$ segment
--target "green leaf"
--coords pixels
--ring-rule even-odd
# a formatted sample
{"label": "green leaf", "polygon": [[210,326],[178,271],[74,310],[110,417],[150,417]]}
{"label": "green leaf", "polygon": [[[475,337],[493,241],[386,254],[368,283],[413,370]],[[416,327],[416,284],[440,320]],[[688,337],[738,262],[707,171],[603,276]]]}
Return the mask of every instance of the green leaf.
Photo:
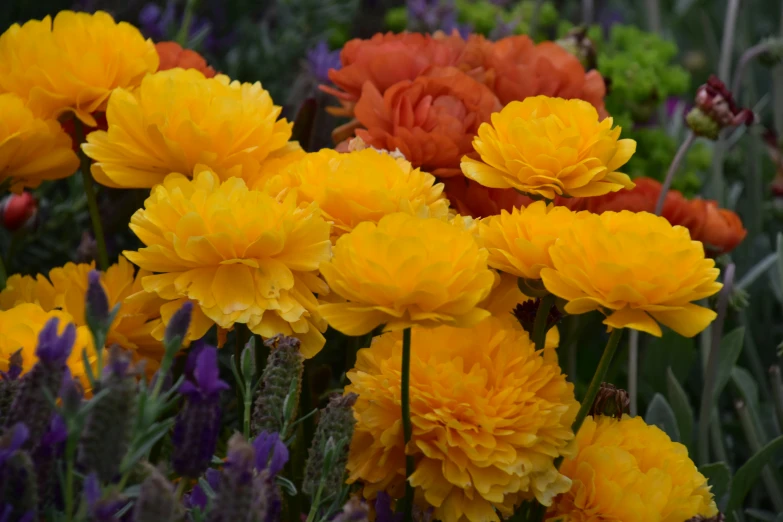
{"label": "green leaf", "polygon": [[134,450],[123,459],[123,463],[121,471],[124,473],[131,469],[141,458],[145,457],[152,448],[169,430],[174,423],[174,419],[166,419],[168,420],[153,424],[139,440],[133,446]]}
{"label": "green leaf", "polygon": [[759,477],[763,468],[768,465],[778,451],[783,450],[783,436],[779,436],[766,445],[746,462],[736,473],[733,480],[729,499],[726,511],[729,518],[729,522],[736,519],[734,512],[741,509],[742,504],[747,494]]}
{"label": "green leaf", "polygon": [[744,511],[747,515],[756,520],[759,520],[765,522],[776,522],[777,518],[775,513],[763,510],[757,509],[749,508]]}
{"label": "green leaf", "polygon": [[671,407],[666,400],[663,395],[656,393],[648,407],[647,411],[644,417],[647,424],[655,425],[668,434],[673,441],[678,442],[681,440],[676,417]]}
{"label": "green leaf", "polygon": [[640,398],[649,403],[655,393],[667,394],[667,372],[670,368],[677,380],[683,382],[687,379],[698,353],[693,339],[683,337],[668,329],[664,329],[662,338],[649,338],[639,362],[640,378],[639,386]]}
{"label": "green leaf", "polygon": [[297,495],[297,489],[294,483],[288,479],[279,475],[274,478],[276,482],[286,494],[293,497]]}
{"label": "green leaf", "polygon": [[246,387],[250,388],[252,386],[253,378],[255,371],[255,366],[254,357],[256,341],[254,336],[251,335],[250,339],[246,344],[241,355],[241,360],[242,376]]}
{"label": "green leaf", "polygon": [[731,472],[728,466],[725,462],[717,462],[704,465],[699,468],[699,472],[706,477],[719,508],[722,508],[725,503],[723,498],[728,494],[731,483]]}
{"label": "green leaf", "polygon": [[687,395],[672,371],[670,367],[667,371],[667,382],[668,398],[677,422],[677,424],[681,437],[681,441],[691,450],[693,439],[694,414]]}
{"label": "green leaf", "polygon": [[731,375],[732,370],[736,363],[742,350],[744,339],[744,327],[738,327],[727,334],[721,339],[718,356],[718,364],[717,373],[713,395],[714,401],[717,402]]}

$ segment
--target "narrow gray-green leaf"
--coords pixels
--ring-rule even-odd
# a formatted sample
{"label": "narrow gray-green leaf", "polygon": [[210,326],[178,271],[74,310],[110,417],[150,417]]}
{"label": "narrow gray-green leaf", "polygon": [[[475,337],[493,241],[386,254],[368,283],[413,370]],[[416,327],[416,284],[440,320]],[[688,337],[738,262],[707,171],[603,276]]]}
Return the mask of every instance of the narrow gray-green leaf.
{"label": "narrow gray-green leaf", "polygon": [[712,493],[719,508],[723,508],[727,499],[725,497],[729,493],[731,482],[731,472],[728,466],[725,462],[715,462],[700,467],[699,471],[706,477]]}
{"label": "narrow gray-green leaf", "polygon": [[667,371],[667,383],[668,399],[676,419],[682,443],[688,447],[689,451],[692,449],[692,438],[694,422],[694,414],[686,394],[681,385],[670,368]]}
{"label": "narrow gray-green leaf", "polygon": [[732,371],[737,361],[742,350],[744,338],[744,327],[738,327],[727,334],[721,339],[718,357],[718,366],[713,397],[716,402],[719,398],[723,390],[728,382]]}
{"label": "narrow gray-green leaf", "polygon": [[673,441],[678,442],[681,440],[676,418],[674,413],[671,407],[668,403],[663,395],[656,393],[648,407],[647,411],[644,417],[647,424],[655,425],[668,434]]}
{"label": "narrow gray-green leaf", "polygon": [[746,514],[753,519],[765,522],[776,522],[777,518],[776,514],[772,512],[758,509],[749,508],[745,510]]}
{"label": "narrow gray-green leaf", "polygon": [[726,510],[730,518],[729,522],[736,519],[733,512],[740,509],[747,494],[758,479],[763,468],[775,457],[778,452],[783,450],[783,436],[780,436],[770,442],[754,455],[738,470],[733,479],[730,496]]}

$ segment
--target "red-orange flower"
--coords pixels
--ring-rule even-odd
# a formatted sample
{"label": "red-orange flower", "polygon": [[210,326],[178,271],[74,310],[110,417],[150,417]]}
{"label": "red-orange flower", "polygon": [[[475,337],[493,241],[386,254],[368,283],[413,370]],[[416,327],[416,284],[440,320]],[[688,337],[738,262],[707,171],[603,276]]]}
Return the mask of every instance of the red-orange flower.
{"label": "red-orange flower", "polygon": [[195,69],[201,72],[207,78],[211,78],[215,76],[216,72],[212,67],[208,65],[205,59],[198,53],[189,49],[183,49],[178,43],[169,41],[156,43],[155,47],[160,59],[159,71],[163,71],[175,68],[190,69]]}
{"label": "red-orange flower", "polygon": [[708,251],[716,253],[726,253],[734,249],[747,235],[747,230],[743,227],[742,222],[737,214],[727,209],[720,208],[715,201],[698,199],[690,201],[694,214],[701,214],[703,218],[703,227],[697,232],[692,232],[705,246]]}
{"label": "red-orange flower", "polygon": [[354,39],[346,43],[340,54],[342,68],[338,70],[333,69],[329,71],[329,78],[336,85],[337,89],[326,86],[320,86],[323,91],[335,96],[343,102],[345,110],[339,112],[344,115],[349,115],[353,105],[359,98],[365,83],[369,82],[382,94],[391,86],[403,80],[413,80],[425,73],[431,66],[446,66],[455,65],[465,41],[458,36],[439,38],[416,33],[384,34],[378,33],[368,40]]}
{"label": "red-orange flower", "polygon": [[455,68],[435,68],[425,76],[398,82],[383,93],[372,83],[365,83],[361,96],[355,108],[356,119],[367,129],[357,129],[356,134],[372,147],[391,151],[398,150],[415,166],[439,176],[446,177],[460,174],[460,159],[464,154],[474,154],[472,142],[480,124],[489,120],[490,115],[501,108],[498,100],[488,88]]}
{"label": "red-orange flower", "polygon": [[592,104],[598,111],[601,117],[607,116],[604,105],[605,87],[604,80],[598,72],[594,70],[587,72],[577,58],[554,42],[543,42],[537,45],[528,37],[524,35],[508,37],[492,43],[481,36],[473,35],[469,39],[460,59],[459,67],[490,87],[504,105],[515,100],[522,100],[530,96],[543,95],[568,99],[582,99]]}

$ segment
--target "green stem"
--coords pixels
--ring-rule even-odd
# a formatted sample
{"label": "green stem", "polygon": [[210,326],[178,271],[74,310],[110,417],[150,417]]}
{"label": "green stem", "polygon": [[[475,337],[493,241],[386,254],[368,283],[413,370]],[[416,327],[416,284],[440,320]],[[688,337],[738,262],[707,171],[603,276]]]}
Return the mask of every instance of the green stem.
{"label": "green stem", "polygon": [[66,469],[64,495],[66,519],[69,522],[73,521],[74,509],[74,485],[75,457],[77,446],[78,438],[75,434],[77,430],[72,424],[68,430],[69,434],[66,445],[65,455],[66,459]]}
{"label": "green stem", "polygon": [[414,491],[410,483],[410,478],[414,471],[415,465],[413,457],[407,454],[407,446],[412,437],[412,427],[410,415],[410,370],[411,348],[411,328],[406,328],[403,332],[401,391],[403,430],[406,454],[406,477],[404,507],[404,522],[412,522],[413,518]]}
{"label": "green stem", "polygon": [[184,493],[187,488],[189,481],[190,480],[186,477],[182,477],[179,482],[176,490],[175,495],[178,500],[182,499],[182,497]]}
{"label": "green stem", "polygon": [[771,393],[778,423],[780,431],[783,432],[783,380],[781,377],[781,371],[779,366],[773,365],[769,370]]}
{"label": "green stem", "polygon": [[2,255],[0,255],[0,291],[2,291],[5,287],[7,279],[7,273],[3,259]]}
{"label": "green stem", "polygon": [[589,412],[602,383],[606,377],[623,332],[622,328],[615,328],[612,332],[603,353],[580,407],[579,411],[572,427],[573,432],[577,434]]}
{"label": "green stem", "polygon": [[[244,382],[242,367],[242,356],[243,350],[249,338],[250,332],[246,325],[237,323],[234,328],[235,337],[234,358],[237,378]],[[249,439],[250,433],[250,404],[253,398],[248,399],[252,393],[250,389],[251,383],[241,382],[242,385],[236,387],[236,392],[239,405],[243,405],[242,412],[242,417],[243,433],[246,439]]]}
{"label": "green stem", "polygon": [[630,401],[629,410],[631,416],[636,416],[638,412],[638,367],[639,345],[639,330],[631,330],[629,336],[629,348],[628,371],[628,392]]}
{"label": "green stem", "polygon": [[656,204],[655,210],[655,214],[660,216],[663,210],[666,196],[673,182],[674,178],[688,151],[694,143],[696,136],[692,131],[689,131],[687,136],[677,151],[669,167]]}
{"label": "green stem", "polygon": [[325,481],[321,480],[312,504],[310,511],[306,520],[306,522],[314,522],[316,514],[318,510],[320,503],[321,498],[323,491]]}
{"label": "green stem", "polygon": [[182,24],[178,32],[176,40],[182,47],[186,47],[187,43],[194,10],[196,2],[195,0],[187,0],[184,11]]}
{"label": "green stem", "polygon": [[537,309],[534,321],[533,336],[533,340],[537,351],[544,349],[545,345],[547,330],[547,320],[551,309],[555,302],[555,295],[549,294],[540,299],[539,305]]}
{"label": "green stem", "polygon": [[[90,170],[91,165],[91,161],[81,149],[81,146],[78,150],[81,164],[80,168],[83,180],[84,190],[86,195],[88,208],[97,245],[98,255],[98,265],[101,270],[106,270],[109,265],[104,233],[92,177]],[[78,118],[74,118],[75,131],[77,140],[80,144],[85,142],[85,135],[83,123]]]}

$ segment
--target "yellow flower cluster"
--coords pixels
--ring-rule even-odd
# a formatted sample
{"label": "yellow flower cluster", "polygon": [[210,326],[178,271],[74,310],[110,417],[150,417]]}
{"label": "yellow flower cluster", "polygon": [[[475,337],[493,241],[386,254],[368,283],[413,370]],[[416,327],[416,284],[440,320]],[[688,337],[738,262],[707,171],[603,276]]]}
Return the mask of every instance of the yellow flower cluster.
{"label": "yellow flower cluster", "polygon": [[209,79],[195,69],[172,69],[144,77],[137,90],[117,89],[109,100],[107,111],[108,131],[91,132],[82,150],[95,161],[92,172],[98,182],[111,187],[123,188],[150,187],[162,182],[169,173],[191,174],[196,165],[208,165],[223,181],[232,177],[249,178],[257,176],[261,163],[274,152],[285,147],[291,135],[291,124],[284,119],[277,120],[282,108],[274,105],[269,93],[259,84],[240,83],[222,75]]}
{"label": "yellow flower cluster", "polygon": [[[436,520],[482,522],[499,520],[496,510],[507,517],[523,499],[535,498],[545,505],[550,505],[554,496],[569,491],[570,481],[556,470],[552,462],[558,455],[568,455],[573,434],[570,428],[578,409],[573,393],[573,385],[567,382],[556,363],[547,362],[533,347],[524,331],[505,327],[499,320],[491,318],[471,328],[414,328],[412,332],[411,391],[411,417],[414,433],[406,453],[416,458],[416,472],[409,478],[421,507],[433,506]],[[371,498],[384,489],[399,498],[404,484],[404,447],[399,419],[401,399],[400,383],[402,342],[400,333],[389,333],[376,338],[371,347],[359,352],[355,369],[348,373],[351,383],[345,390],[360,395],[354,410],[357,422],[348,462],[349,482],[360,481],[364,484],[364,495]]]}
{"label": "yellow flower cluster", "polygon": [[202,337],[213,323],[228,330],[238,323],[245,323],[254,332],[268,338],[279,333],[301,337],[303,354],[312,357],[323,345],[326,325],[318,314],[315,293],[324,294],[329,290],[317,274],[319,264],[330,257],[330,227],[315,204],[299,208],[294,194],[279,200],[263,192],[249,190],[241,178],[233,178],[223,181],[210,169],[197,165],[192,180],[182,174],[172,174],[154,188],[143,209],[138,210],[132,217],[130,227],[146,246],[137,252],[125,252],[126,257],[143,269],[160,273],[142,278],[143,289],[169,302],[161,307],[162,322],[167,323],[173,313],[187,300],[195,303],[190,335],[193,340]]}
{"label": "yellow flower cluster", "polygon": [[717,514],[717,509],[705,477],[697,469],[684,446],[674,442],[656,426],[648,426],[640,417],[618,419],[602,416],[595,419],[588,417],[576,437],[578,453],[566,459],[559,470],[574,482],[569,491],[557,497],[546,519],[567,522],[597,522],[609,520],[628,522],[683,522],[699,515],[709,519]]}
{"label": "yellow flower cluster", "polygon": [[521,192],[550,199],[556,196],[597,196],[635,186],[629,177],[617,170],[628,161],[636,149],[635,141],[627,139],[619,140],[620,127],[612,128],[613,120],[609,117],[600,122],[596,109],[589,103],[578,99],[566,100],[541,95],[510,103],[498,113],[492,114],[491,123],[482,123],[473,144],[481,159],[477,160],[466,156],[462,160],[462,170],[465,175],[483,185],[494,188],[515,188]]}

